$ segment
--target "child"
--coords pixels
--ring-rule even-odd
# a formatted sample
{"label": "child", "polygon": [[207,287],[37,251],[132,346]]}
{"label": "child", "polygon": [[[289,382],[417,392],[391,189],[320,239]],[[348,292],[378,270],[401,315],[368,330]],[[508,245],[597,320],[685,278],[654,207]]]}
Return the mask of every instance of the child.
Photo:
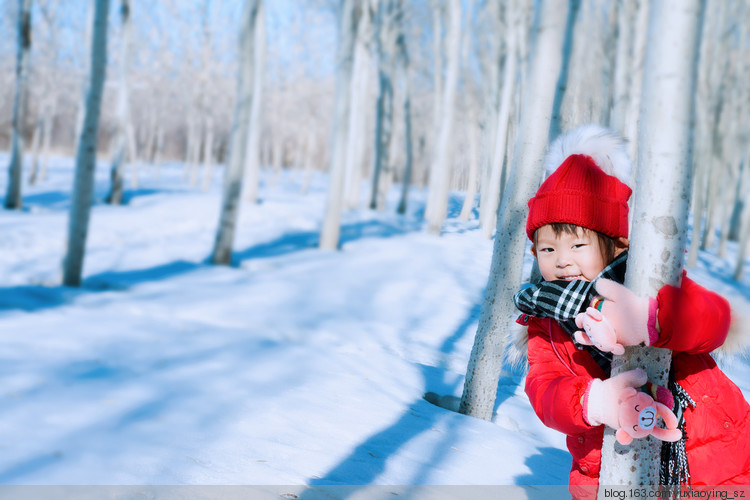
{"label": "child", "polygon": [[[723,344],[729,330],[730,310],[727,301],[683,276],[681,287],[663,286],[655,299],[638,298],[619,283],[624,281],[628,242],[628,200],[632,190],[620,179],[629,179],[630,164],[621,139],[610,131],[590,124],[568,133],[553,143],[544,164],[552,171],[529,203],[529,213],[526,230],[544,282],[524,288],[514,299],[523,313],[517,322],[527,325],[529,370],[525,388],[536,413],[545,425],[565,433],[573,462],[569,480],[571,485],[598,485],[604,424],[619,429],[622,410],[618,397],[629,387],[640,388],[646,381],[645,371],[634,370],[609,378],[612,352],[621,353],[622,346],[644,344],[673,350],[668,399],[675,401],[674,412],[679,417],[682,439],[662,446],[661,483],[703,485],[750,484],[750,407],[739,390],[717,366],[709,353]],[[578,330],[593,298],[617,339],[602,343]]]}

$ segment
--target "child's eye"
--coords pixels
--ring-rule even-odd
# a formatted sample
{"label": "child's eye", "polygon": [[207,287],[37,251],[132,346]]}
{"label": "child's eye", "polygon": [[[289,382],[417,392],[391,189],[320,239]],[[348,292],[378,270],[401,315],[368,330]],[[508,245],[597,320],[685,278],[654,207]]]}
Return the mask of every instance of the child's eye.
{"label": "child's eye", "polygon": [[553,250],[554,249],[550,247],[540,248],[540,252],[545,253],[551,253]]}
{"label": "child's eye", "polygon": [[578,244],[574,244],[573,247],[574,249],[581,248],[587,245],[584,243],[580,243]]}

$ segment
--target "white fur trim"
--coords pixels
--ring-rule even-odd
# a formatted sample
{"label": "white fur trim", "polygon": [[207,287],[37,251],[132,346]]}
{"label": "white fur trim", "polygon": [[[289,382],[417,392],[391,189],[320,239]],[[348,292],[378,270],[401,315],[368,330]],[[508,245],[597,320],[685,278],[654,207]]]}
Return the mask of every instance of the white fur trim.
{"label": "white fur trim", "polygon": [[563,162],[569,156],[575,154],[584,154],[592,157],[597,165],[606,173],[615,176],[626,185],[631,186],[632,164],[625,147],[626,141],[615,132],[596,124],[587,124],[579,127],[560,136],[552,142],[544,161],[545,170],[547,175],[553,173]]}
{"label": "white fur trim", "polygon": [[731,312],[731,320],[728,334],[724,344],[711,353],[717,361],[725,362],[729,361],[736,356],[746,356],[750,348],[750,318],[748,312],[748,305],[746,301],[738,298],[729,299]]}
{"label": "white fur trim", "polygon": [[506,344],[505,357],[507,364],[511,366],[513,370],[520,370],[524,372],[528,371],[528,327],[520,325],[513,321],[506,332]]}

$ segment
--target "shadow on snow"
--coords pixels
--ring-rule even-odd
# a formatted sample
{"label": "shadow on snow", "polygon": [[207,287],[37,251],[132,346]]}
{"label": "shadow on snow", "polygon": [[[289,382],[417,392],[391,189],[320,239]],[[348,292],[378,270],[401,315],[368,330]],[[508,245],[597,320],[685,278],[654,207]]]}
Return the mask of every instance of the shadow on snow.
{"label": "shadow on snow", "polygon": [[[0,310],[23,310],[29,312],[51,308],[71,303],[79,296],[86,293],[115,290],[122,291],[142,283],[163,281],[179,275],[186,274],[211,265],[208,258],[202,262],[177,261],[139,270],[107,271],[87,277],[83,281],[81,289],[61,286],[38,286],[28,285],[0,288]],[[233,254],[233,266],[246,260],[276,257],[318,247],[319,232],[297,232],[285,234],[275,240],[258,244]],[[365,238],[386,238],[405,234],[417,230],[421,227],[421,221],[403,219],[391,222],[379,221],[369,221],[350,224],[342,226],[340,239],[341,245]]]}
{"label": "shadow on snow", "polygon": [[[374,434],[352,450],[350,454],[320,478],[314,478],[309,481],[310,486],[343,484],[365,486],[373,483],[385,470],[388,459],[421,434],[434,428],[435,424],[456,414],[435,406],[420,398],[409,404],[406,412],[396,421],[388,427]],[[445,358],[454,351],[456,343],[466,335],[471,335],[476,331],[471,327],[477,323],[480,312],[480,304],[475,304],[457,329],[442,344],[440,350],[445,356],[437,367],[420,365],[425,391],[431,391],[443,394],[456,394],[464,377],[458,377],[452,382],[447,382],[444,377],[448,368]],[[429,476],[449,454],[459,452],[452,446],[461,427],[462,418],[450,418],[445,429],[444,437],[434,445],[431,454],[424,459],[409,483],[417,485],[429,480]],[[511,394],[499,391],[495,406],[496,409]]]}

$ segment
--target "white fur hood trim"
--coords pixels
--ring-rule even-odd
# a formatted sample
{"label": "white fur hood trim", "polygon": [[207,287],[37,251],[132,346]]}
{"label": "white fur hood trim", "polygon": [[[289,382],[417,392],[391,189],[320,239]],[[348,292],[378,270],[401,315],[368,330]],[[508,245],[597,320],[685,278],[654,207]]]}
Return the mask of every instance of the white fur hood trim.
{"label": "white fur hood trim", "polygon": [[547,154],[544,160],[544,165],[547,176],[553,173],[563,162],[569,156],[575,154],[584,154],[592,157],[597,165],[606,173],[615,176],[626,185],[631,186],[632,164],[625,147],[626,143],[624,139],[614,131],[596,124],[587,124],[579,127],[560,136],[551,143]]}

